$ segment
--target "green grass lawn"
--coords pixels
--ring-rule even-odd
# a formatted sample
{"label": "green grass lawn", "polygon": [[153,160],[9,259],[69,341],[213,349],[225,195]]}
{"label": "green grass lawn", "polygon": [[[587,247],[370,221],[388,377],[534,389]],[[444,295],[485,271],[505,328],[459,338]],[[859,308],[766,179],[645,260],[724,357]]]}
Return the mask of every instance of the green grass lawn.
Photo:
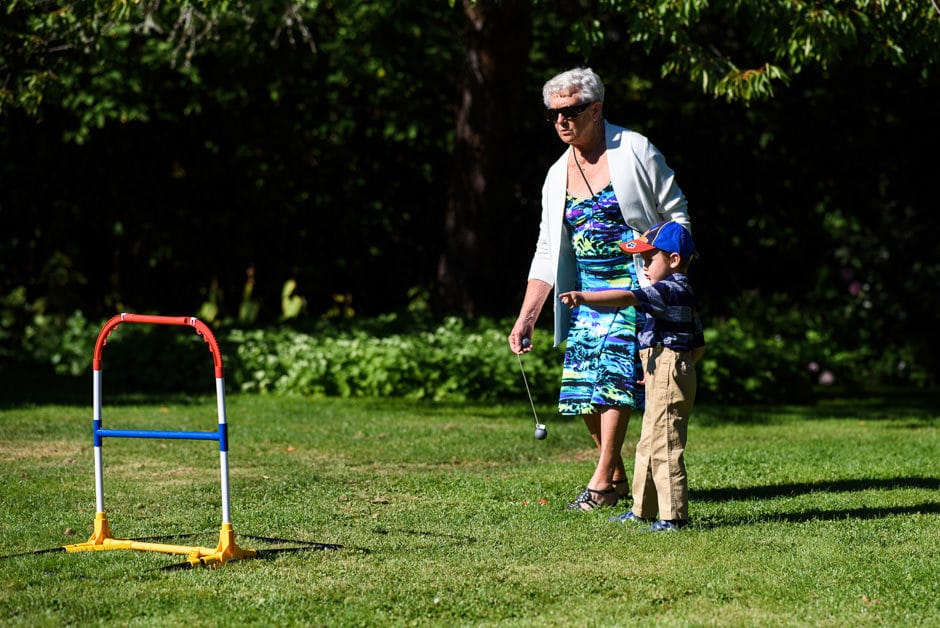
{"label": "green grass lawn", "polygon": [[[174,555],[128,551],[37,554],[0,559],[0,623],[7,625],[115,624],[518,625],[940,625],[940,407],[883,399],[802,407],[729,408],[701,405],[692,417],[687,458],[690,477],[692,526],[677,534],[659,534],[606,520],[626,507],[583,514],[564,511],[591,474],[595,458],[583,423],[557,418],[549,405],[538,409],[549,428],[548,440],[535,441],[528,401],[498,407],[375,400],[313,400],[235,395],[228,398],[233,522],[241,547],[261,549],[279,546],[254,536],[343,544],[340,551],[307,551],[231,563],[219,569],[162,570],[184,559]],[[0,411],[0,555],[11,555],[86,541],[91,532],[95,508],[90,405],[9,405]],[[115,538],[200,533],[186,544],[215,546],[221,521],[217,445],[211,442],[105,439],[105,507]],[[214,398],[110,400],[105,396],[105,427],[212,431],[216,420]],[[638,437],[638,416],[629,427],[627,452]]]}

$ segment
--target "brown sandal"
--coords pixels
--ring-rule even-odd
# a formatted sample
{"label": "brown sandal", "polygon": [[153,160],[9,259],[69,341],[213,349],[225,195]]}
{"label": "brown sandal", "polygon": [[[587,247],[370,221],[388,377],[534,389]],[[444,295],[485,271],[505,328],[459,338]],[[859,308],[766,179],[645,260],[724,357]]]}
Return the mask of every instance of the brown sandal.
{"label": "brown sandal", "polygon": [[605,491],[600,491],[589,488],[585,488],[574,501],[567,506],[565,510],[578,510],[586,512],[593,510],[602,506],[615,506],[619,498],[616,490],[612,488]]}

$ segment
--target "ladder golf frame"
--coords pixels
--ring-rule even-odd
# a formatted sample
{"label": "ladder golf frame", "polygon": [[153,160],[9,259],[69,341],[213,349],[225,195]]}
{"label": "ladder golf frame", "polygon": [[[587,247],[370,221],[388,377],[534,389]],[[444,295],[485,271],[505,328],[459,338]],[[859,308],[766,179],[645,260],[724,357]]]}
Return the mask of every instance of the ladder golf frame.
{"label": "ladder golf frame", "polygon": [[[186,555],[190,565],[222,566],[228,561],[257,557],[257,550],[238,548],[230,514],[227,425],[225,408],[224,375],[221,353],[216,339],[206,324],[194,317],[146,315],[124,313],[113,317],[100,329],[95,346],[93,362],[93,419],[96,510],[93,533],[87,542],[65,546],[67,552],[116,550],[126,549]],[[215,548],[183,546],[124,539],[116,539],[112,536],[104,505],[103,461],[102,448],[104,438],[152,438],[218,441],[220,457],[222,523],[218,544]],[[185,431],[105,429],[102,425],[102,377],[101,370],[103,349],[111,333],[120,325],[125,323],[189,326],[208,344],[213,357],[216,385],[218,423],[216,431],[197,432]]]}

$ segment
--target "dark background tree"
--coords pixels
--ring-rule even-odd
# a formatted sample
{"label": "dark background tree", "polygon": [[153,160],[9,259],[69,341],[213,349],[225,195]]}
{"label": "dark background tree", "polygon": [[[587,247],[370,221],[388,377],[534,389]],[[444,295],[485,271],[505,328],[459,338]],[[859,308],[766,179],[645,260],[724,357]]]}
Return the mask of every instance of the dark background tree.
{"label": "dark background tree", "polygon": [[781,307],[838,346],[871,346],[873,360],[886,348],[908,346],[937,373],[933,333],[939,240],[931,234],[933,152],[938,140],[937,58],[940,53],[940,17],[928,2],[643,2],[585,1],[553,5],[517,0],[456,3],[396,2],[133,2],[10,2],[0,17],[0,301],[4,347],[16,346],[26,325],[37,316],[64,317],[77,309],[96,319],[118,311],[187,312],[243,324],[276,322],[282,315],[282,287],[292,278],[311,318],[338,312],[374,314],[430,302],[437,311],[511,316],[518,306],[537,229],[539,190],[545,170],[563,148],[540,117],[542,81],[562,68],[592,65],[608,83],[606,116],[648,135],[667,157],[688,197],[703,258],[695,271],[711,322]]}
{"label": "dark background tree", "polygon": [[518,165],[526,158],[527,147],[520,141],[521,117],[526,108],[527,86],[519,78],[525,76],[531,42],[531,0],[479,1],[464,0],[464,63],[458,85],[456,132],[450,188],[446,205],[442,252],[437,274],[438,293],[443,307],[470,314],[476,311],[483,295],[494,302],[505,301],[515,293],[506,289],[504,252],[519,248],[518,229]]}

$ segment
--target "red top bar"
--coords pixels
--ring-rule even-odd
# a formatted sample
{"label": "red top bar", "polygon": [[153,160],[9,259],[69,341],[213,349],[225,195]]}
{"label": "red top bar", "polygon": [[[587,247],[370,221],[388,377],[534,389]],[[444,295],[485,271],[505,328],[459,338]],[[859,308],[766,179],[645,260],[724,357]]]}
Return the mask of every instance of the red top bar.
{"label": "red top bar", "polygon": [[194,317],[184,316],[167,316],[124,313],[110,318],[99,332],[95,347],[93,361],[93,370],[101,371],[102,351],[111,333],[122,323],[135,323],[169,325],[188,326],[193,327],[198,335],[202,336],[209,348],[213,356],[215,369],[215,378],[223,378],[223,367],[221,353],[217,342],[211,330],[206,324]]}

